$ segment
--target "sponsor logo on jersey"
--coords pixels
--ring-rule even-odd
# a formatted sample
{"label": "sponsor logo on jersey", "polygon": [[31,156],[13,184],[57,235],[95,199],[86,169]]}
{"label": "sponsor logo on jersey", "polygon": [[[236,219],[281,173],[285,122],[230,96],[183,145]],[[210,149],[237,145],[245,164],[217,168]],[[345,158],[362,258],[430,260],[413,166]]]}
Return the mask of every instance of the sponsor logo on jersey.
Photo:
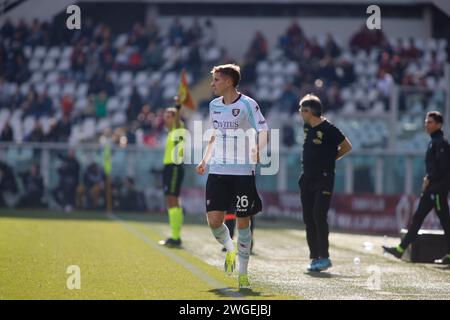
{"label": "sponsor logo on jersey", "polygon": [[219,111],[214,111],[213,114],[221,114],[221,112]]}
{"label": "sponsor logo on jersey", "polygon": [[220,129],[218,128],[225,129],[235,129],[239,127],[239,123],[238,122],[228,121],[219,121],[215,120],[214,119],[213,124],[214,129]]}

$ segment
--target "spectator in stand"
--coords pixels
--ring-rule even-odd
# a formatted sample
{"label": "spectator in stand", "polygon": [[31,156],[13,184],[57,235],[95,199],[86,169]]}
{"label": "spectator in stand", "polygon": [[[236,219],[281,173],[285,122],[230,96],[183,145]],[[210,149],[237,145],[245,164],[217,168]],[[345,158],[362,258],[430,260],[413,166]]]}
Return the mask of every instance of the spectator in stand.
{"label": "spectator in stand", "polygon": [[32,88],[28,93],[26,98],[24,102],[22,103],[21,108],[23,112],[23,117],[30,116],[28,115],[33,115],[37,108],[36,93]]}
{"label": "spectator in stand", "polygon": [[42,199],[44,191],[44,186],[43,179],[40,173],[40,167],[36,164],[32,164],[30,171],[19,174],[24,188],[24,194],[20,199],[18,203],[18,207],[26,207],[39,208],[44,206]]}
{"label": "spectator in stand", "polygon": [[81,208],[94,209],[99,209],[100,200],[103,193],[104,195],[105,179],[105,175],[102,169],[98,165],[97,163],[93,162],[87,167],[85,172],[83,176],[83,184],[78,186],[77,191],[77,207]]}
{"label": "spectator in stand", "polygon": [[242,77],[240,84],[243,85],[247,84],[251,84],[255,82],[257,78],[256,67],[256,60],[254,56],[252,56],[254,55],[246,57],[246,58],[241,71]]}
{"label": "spectator in stand", "polygon": [[150,43],[153,42],[157,42],[159,39],[159,28],[155,20],[151,18],[152,19],[147,19],[147,23],[145,27],[145,31],[144,31],[148,39],[149,44]]}
{"label": "spectator in stand", "polygon": [[17,182],[16,181],[13,168],[6,163],[0,160],[0,207],[6,206],[6,202],[4,197],[6,192],[14,194],[17,194],[18,190]]}
{"label": "spectator in stand", "polygon": [[182,44],[184,44],[186,39],[185,38],[185,33],[184,28],[180,21],[180,20],[177,16],[173,21],[169,28],[169,34],[168,32],[169,42],[172,46],[173,45],[177,43]]}
{"label": "spectator in stand", "polygon": [[48,95],[48,93],[46,89],[42,94],[38,96],[36,105],[36,109],[33,114],[37,117],[46,116],[50,116],[53,112],[53,102]]}
{"label": "spectator in stand", "polygon": [[130,122],[136,119],[141,109],[143,104],[141,96],[139,92],[135,86],[133,86],[133,89],[130,98],[126,113],[128,122]]}
{"label": "spectator in stand", "polygon": [[163,89],[159,80],[155,80],[151,85],[148,96],[146,98],[146,103],[151,106],[160,107],[162,106],[164,102],[163,95]]}
{"label": "spectator in stand", "polygon": [[136,50],[134,50],[130,55],[129,57],[128,66],[132,71],[138,71],[141,69],[142,65],[142,58],[140,53]]}
{"label": "spectator in stand", "polygon": [[25,141],[28,142],[43,142],[44,140],[44,134],[41,123],[38,121],[36,121],[34,129],[33,129],[27,137],[25,137]]}
{"label": "spectator in stand", "polygon": [[137,118],[138,124],[139,122],[139,127],[143,130],[144,134],[145,135],[149,134],[153,128],[152,118],[153,119],[154,118],[154,114],[151,110],[150,105],[147,104],[142,107],[142,109]]}
{"label": "spectator in stand", "polygon": [[128,176],[123,182],[119,192],[119,196],[120,210],[127,211],[141,211],[145,210],[145,201],[143,193],[138,191],[135,186],[134,180]]}
{"label": "spectator in stand", "polygon": [[65,115],[63,115],[62,119],[58,124],[57,132],[58,136],[58,142],[68,142],[71,132],[71,121],[69,116]]}
{"label": "spectator in stand", "polygon": [[330,111],[337,111],[341,109],[343,105],[343,101],[341,96],[340,94],[340,90],[339,85],[337,81],[333,81],[332,85],[328,88],[326,92],[328,109]]}
{"label": "spectator in stand", "polygon": [[261,31],[257,31],[253,39],[250,44],[250,46],[247,52],[246,57],[252,56],[257,60],[255,61],[260,61],[264,60],[267,56],[268,50],[268,44],[266,39],[262,33]]}
{"label": "spectator in stand", "polygon": [[191,43],[199,43],[201,40],[203,35],[203,31],[198,18],[194,18],[192,22],[192,24],[189,28],[186,34],[186,39],[188,44]]}
{"label": "spectator in stand", "polygon": [[394,85],[394,82],[392,76],[383,69],[380,69],[379,71],[377,80],[376,85],[377,88],[381,94],[386,106],[388,105],[388,103],[393,85]]}
{"label": "spectator in stand", "polygon": [[335,81],[337,77],[336,74],[336,69],[335,67],[333,58],[331,56],[327,55],[320,61],[318,70],[317,71],[317,77],[326,83],[324,85],[328,85]]}
{"label": "spectator in stand", "polygon": [[96,118],[103,118],[107,116],[107,103],[108,99],[107,95],[105,91],[102,91],[95,97],[94,102],[95,114]]}
{"label": "spectator in stand", "polygon": [[108,73],[105,77],[105,80],[103,90],[106,91],[107,96],[110,97],[114,96],[116,93],[116,89],[111,77]]}
{"label": "spectator in stand", "polygon": [[279,111],[284,112],[290,113],[291,114],[295,112],[298,112],[298,95],[295,91],[293,86],[289,83],[288,83],[284,86],[283,91],[278,103],[279,109]]}
{"label": "spectator in stand", "polygon": [[157,42],[155,41],[151,41],[153,42],[150,42],[145,52],[144,51],[143,62],[145,67],[154,70],[158,70],[161,66],[163,63],[163,52],[161,48]]}
{"label": "spectator in stand", "polygon": [[115,53],[109,42],[106,41],[102,43],[99,56],[99,62],[101,67],[105,70],[109,70],[113,69],[114,63],[114,59]]}
{"label": "spectator in stand", "polygon": [[413,60],[419,58],[421,54],[421,51],[415,46],[414,39],[410,37],[409,42],[407,47],[403,49],[402,56],[403,57],[407,59],[411,59]]}
{"label": "spectator in stand", "polygon": [[4,126],[1,132],[0,137],[0,142],[13,142],[14,140],[14,134],[11,126],[9,121],[7,121]]}
{"label": "spectator in stand", "polygon": [[77,187],[79,182],[79,175],[80,167],[75,155],[75,150],[69,150],[67,156],[62,155],[58,155],[62,162],[61,166],[58,168],[59,182],[58,186],[54,189],[52,193],[54,198],[59,205],[64,208],[65,212],[71,212],[75,204],[76,192]]}
{"label": "spectator in stand", "polygon": [[[431,58],[428,65],[428,71],[427,76],[431,76],[438,77],[443,76],[443,72],[444,68],[443,64],[438,60],[436,51],[432,51],[431,54]],[[433,89],[435,88],[431,88],[429,89]]]}
{"label": "spectator in stand", "polygon": [[51,118],[50,121],[50,126],[48,133],[45,135],[44,140],[46,142],[59,142],[59,141],[58,123],[55,118]]}
{"label": "spectator in stand", "polygon": [[87,63],[87,56],[82,45],[78,45],[73,49],[71,57],[71,68],[74,74],[75,79],[82,81],[84,78],[84,74]]}
{"label": "spectator in stand", "polygon": [[217,30],[211,19],[209,19],[209,18],[205,20],[205,24],[203,30],[203,37],[202,42],[203,46],[207,47],[208,48],[212,47],[216,45],[217,34]]}
{"label": "spectator in stand", "polygon": [[326,40],[324,48],[324,53],[325,55],[329,55],[334,58],[336,58],[340,55],[341,51],[339,47],[335,41],[333,37],[329,32],[326,37]]}
{"label": "spectator in stand", "polygon": [[129,35],[128,40],[128,44],[131,46],[135,46],[137,47],[139,51],[143,51],[148,45],[148,41],[149,41],[145,33],[145,30],[143,26],[138,22],[136,22],[133,26],[131,33]]}
{"label": "spectator in stand", "polygon": [[61,100],[61,106],[62,114],[66,116],[70,117],[74,107],[73,99],[72,96],[68,95],[64,95],[62,99]]}
{"label": "spectator in stand", "polygon": [[129,54],[127,45],[122,45],[118,50],[117,54],[115,58],[115,69],[121,71],[126,69],[128,65],[129,58]]}
{"label": "spectator in stand", "polygon": [[308,57],[310,59],[318,59],[320,60],[324,58],[324,51],[319,44],[317,39],[318,38],[314,37],[308,42],[306,48],[305,46],[304,57]]}

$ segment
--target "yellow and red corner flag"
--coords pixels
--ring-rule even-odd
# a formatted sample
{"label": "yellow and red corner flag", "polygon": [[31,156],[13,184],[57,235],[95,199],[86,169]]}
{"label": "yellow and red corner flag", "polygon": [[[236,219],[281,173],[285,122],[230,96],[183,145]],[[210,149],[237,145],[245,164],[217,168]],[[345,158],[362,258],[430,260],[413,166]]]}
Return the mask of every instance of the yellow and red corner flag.
{"label": "yellow and red corner flag", "polygon": [[186,70],[182,69],[179,88],[178,92],[178,96],[180,104],[187,107],[188,108],[194,110],[196,109],[196,105],[191,95],[189,90],[187,81]]}

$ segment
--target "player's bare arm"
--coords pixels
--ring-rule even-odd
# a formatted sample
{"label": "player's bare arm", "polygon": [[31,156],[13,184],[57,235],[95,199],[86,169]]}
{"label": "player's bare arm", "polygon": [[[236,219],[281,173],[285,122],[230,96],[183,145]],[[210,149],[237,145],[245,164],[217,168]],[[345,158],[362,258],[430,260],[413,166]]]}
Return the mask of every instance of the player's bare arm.
{"label": "player's bare arm", "polygon": [[352,146],[350,142],[347,137],[346,137],[342,143],[338,146],[338,153],[336,159],[337,160],[339,160],[345,156],[352,148]]}
{"label": "player's bare arm", "polygon": [[214,149],[215,141],[215,133],[213,132],[211,136],[207,145],[206,151],[204,156],[200,163],[198,164],[196,168],[196,172],[201,175],[203,175],[204,174],[206,169],[206,165],[209,161],[211,157],[212,153]]}

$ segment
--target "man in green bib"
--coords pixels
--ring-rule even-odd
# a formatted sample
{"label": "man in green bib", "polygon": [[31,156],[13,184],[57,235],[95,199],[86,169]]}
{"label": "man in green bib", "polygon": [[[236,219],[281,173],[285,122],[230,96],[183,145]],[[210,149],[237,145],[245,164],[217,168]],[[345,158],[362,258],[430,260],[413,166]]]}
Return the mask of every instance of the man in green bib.
{"label": "man in green bib", "polygon": [[168,210],[169,222],[171,229],[171,236],[165,240],[161,240],[159,243],[168,247],[181,247],[181,229],[183,222],[183,213],[180,201],[180,192],[184,174],[183,161],[183,148],[185,133],[184,125],[180,118],[180,111],[182,107],[176,99],[177,104],[176,107],[167,108],[164,113],[164,124],[168,131],[163,162],[164,163],[163,180],[164,193],[166,197],[166,202]]}

